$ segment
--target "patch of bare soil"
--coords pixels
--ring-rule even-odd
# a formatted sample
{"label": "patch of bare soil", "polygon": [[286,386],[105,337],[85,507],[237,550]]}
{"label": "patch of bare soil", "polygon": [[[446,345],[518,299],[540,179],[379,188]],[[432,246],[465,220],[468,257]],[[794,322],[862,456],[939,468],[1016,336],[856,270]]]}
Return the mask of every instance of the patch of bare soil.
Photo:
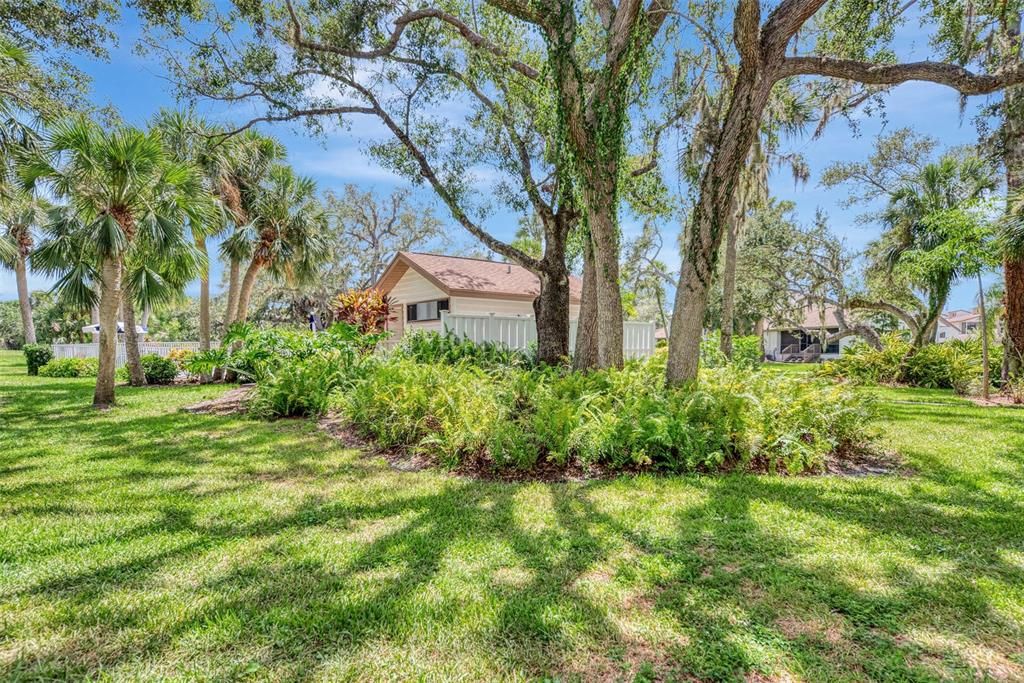
{"label": "patch of bare soil", "polygon": [[229,390],[217,398],[184,407],[183,410],[190,413],[199,414],[228,415],[242,414],[246,412],[249,397],[255,385],[244,385],[235,389]]}
{"label": "patch of bare soil", "polygon": [[362,437],[351,427],[343,417],[330,412],[318,421],[318,427],[332,438],[339,441],[346,447],[360,450],[370,457],[382,457],[396,470],[409,472],[426,469],[436,464],[434,460],[424,455],[410,452],[405,449],[389,449],[381,448],[373,442]]}
{"label": "patch of bare soil", "polygon": [[855,450],[846,450],[832,454],[826,458],[823,474],[851,477],[858,477],[884,475],[911,476],[913,472],[910,468],[906,467],[898,454],[892,452],[859,449]]}
{"label": "patch of bare soil", "polygon": [[1014,397],[1006,394],[991,394],[988,400],[978,396],[965,396],[966,399],[981,407],[1003,407],[1024,408],[1024,404],[1015,401]]}

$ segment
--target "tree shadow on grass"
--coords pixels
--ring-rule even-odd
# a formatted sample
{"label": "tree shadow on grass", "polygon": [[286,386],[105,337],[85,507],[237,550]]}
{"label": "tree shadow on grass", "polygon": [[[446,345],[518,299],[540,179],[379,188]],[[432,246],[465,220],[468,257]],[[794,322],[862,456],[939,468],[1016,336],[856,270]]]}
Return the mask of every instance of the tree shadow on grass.
{"label": "tree shadow on grass", "polygon": [[[1021,625],[992,599],[1001,587],[1024,585],[1023,569],[1006,555],[1024,548],[1018,503],[967,481],[960,472],[938,462],[918,479],[795,479],[741,476],[620,479],[579,484],[478,482],[429,472],[396,473],[381,460],[346,451],[303,422],[266,423],[174,412],[185,391],[160,408],[137,407],[129,394],[120,413],[75,412],[82,388],[46,398],[49,420],[31,423],[29,394],[9,398],[0,412],[17,415],[15,451],[0,457],[0,507],[12,545],[4,551],[0,590],[6,616],[0,631],[0,676],[9,679],[96,677],[263,679],[460,677],[473,680],[551,676],[608,681],[647,673],[669,680],[768,680],[792,675],[812,680],[918,680],[985,675],[969,648],[987,646],[1001,656],[1019,642]],[[938,651],[918,636],[932,630],[965,647]],[[58,444],[89,445],[66,456]]]}

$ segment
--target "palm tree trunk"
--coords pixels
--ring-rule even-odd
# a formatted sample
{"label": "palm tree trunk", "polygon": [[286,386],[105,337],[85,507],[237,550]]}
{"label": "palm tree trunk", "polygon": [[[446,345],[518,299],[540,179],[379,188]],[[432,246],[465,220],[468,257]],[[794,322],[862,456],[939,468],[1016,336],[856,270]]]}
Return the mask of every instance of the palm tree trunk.
{"label": "palm tree trunk", "polygon": [[20,312],[23,328],[25,344],[36,344],[37,340],[32,313],[30,294],[28,287],[26,261],[24,252],[20,248],[14,264]]}
{"label": "palm tree trunk", "polygon": [[985,300],[984,288],[980,271],[977,277],[979,290],[979,310],[981,317],[982,363],[983,361],[982,384],[982,395],[985,400],[989,400],[990,386],[991,382],[990,378],[989,357],[989,335],[987,321],[987,314]]}
{"label": "palm tree trunk", "polygon": [[596,280],[595,265],[591,249],[585,245],[583,254],[584,262],[582,285],[581,302],[577,327],[573,364],[574,370],[583,371],[593,369],[597,363],[597,319]]}
{"label": "palm tree trunk", "polygon": [[947,283],[930,292],[926,313],[913,340],[911,353],[924,346],[935,343],[939,318],[947,303],[951,284]]}
{"label": "palm tree trunk", "polygon": [[[199,345],[200,351],[208,351],[211,346],[210,319],[210,298],[209,275],[209,265],[203,268],[200,278],[199,313]],[[204,255],[204,261],[208,253],[205,237],[199,236],[196,240],[197,249]],[[202,385],[210,382],[211,378],[209,374],[201,374],[199,380]]]}
{"label": "palm tree trunk", "polygon": [[[1012,380],[1019,380],[1024,374],[1024,258],[1018,253],[1007,253],[1004,263],[1005,286],[1004,291],[1006,332],[1005,337],[1007,342],[1004,346],[1008,378]],[[1019,192],[1024,188],[1024,119],[1024,87],[1015,87],[1007,90],[1004,97],[1003,135],[1004,163],[1008,197]]]}
{"label": "palm tree trunk", "polygon": [[727,358],[731,359],[733,355],[733,338],[735,323],[735,305],[738,227],[740,218],[736,217],[729,225],[726,231],[725,254],[722,287],[722,300],[720,346],[721,351]]}
{"label": "palm tree trunk", "polygon": [[100,328],[99,341],[99,366],[93,404],[97,408],[107,408],[114,404],[115,398],[114,386],[115,382],[117,343],[117,316],[120,305],[121,291],[121,263],[116,256],[106,256],[101,263],[101,280],[102,286],[98,314]]}
{"label": "palm tree trunk", "polygon": [[229,265],[229,277],[227,297],[227,302],[224,325],[225,329],[237,319],[237,315],[239,296],[239,283],[241,264],[238,259],[231,258]]}
{"label": "palm tree trunk", "polygon": [[129,370],[129,382],[131,386],[137,387],[146,385],[145,374],[141,362],[141,355],[139,345],[139,338],[136,327],[134,304],[130,296],[123,296],[122,310],[125,333],[125,344],[127,365]]}
{"label": "palm tree trunk", "polygon": [[[247,317],[249,304],[254,286],[258,275],[262,267],[259,261],[255,257],[251,262],[246,271],[238,290],[238,297],[236,314],[234,320],[236,322],[244,322]],[[225,381],[229,382],[233,382],[237,380],[237,374],[230,369],[225,371],[224,376]],[[233,346],[234,350],[238,348],[237,341]]]}
{"label": "palm tree trunk", "polygon": [[258,260],[254,258],[246,270],[245,274],[238,289],[237,306],[234,321],[242,322],[247,319],[248,309],[250,303],[252,292],[258,276],[262,268],[262,264]]}

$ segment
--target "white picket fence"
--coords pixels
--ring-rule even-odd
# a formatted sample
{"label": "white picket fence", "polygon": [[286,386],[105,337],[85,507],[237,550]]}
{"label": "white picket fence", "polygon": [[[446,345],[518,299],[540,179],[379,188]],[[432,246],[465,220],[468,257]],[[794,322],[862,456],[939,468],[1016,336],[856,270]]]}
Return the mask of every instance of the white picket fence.
{"label": "white picket fence", "polygon": [[[166,358],[172,350],[181,349],[197,352],[201,349],[199,342],[185,341],[155,342],[149,341],[139,342],[140,355],[156,354]],[[99,358],[99,343],[73,344],[55,344],[51,348],[54,358]],[[125,345],[123,341],[117,343],[116,366],[121,367],[127,363]],[[217,347],[217,343],[211,345]]]}
{"label": "white picket fence", "polygon": [[[441,311],[441,322],[445,330],[478,343],[487,341],[500,343],[513,349],[525,349],[537,340],[536,320],[531,316],[500,316],[495,314],[473,315],[454,315]],[[623,347],[624,357],[628,359],[650,357],[656,348],[655,337],[655,322],[626,321],[623,325]],[[575,348],[578,321],[573,319],[570,323],[569,349]]]}

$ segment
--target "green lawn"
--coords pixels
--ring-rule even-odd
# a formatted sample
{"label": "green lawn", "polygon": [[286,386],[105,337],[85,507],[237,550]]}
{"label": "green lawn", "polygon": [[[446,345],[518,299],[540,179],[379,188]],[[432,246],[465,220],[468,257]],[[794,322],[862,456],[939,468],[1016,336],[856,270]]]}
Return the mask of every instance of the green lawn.
{"label": "green lawn", "polygon": [[572,484],[481,483],[434,472],[403,473],[332,441],[308,421],[257,422],[235,417],[196,416],[177,409],[224,391],[214,387],[118,389],[120,407],[102,414],[90,409],[91,381],[26,378],[19,354],[0,354],[0,680],[109,679],[518,680],[552,677],[567,680],[1024,680],[1024,411],[978,408],[942,392],[879,390],[885,439],[904,454],[914,475],[863,478],[736,476],[646,477]]}

